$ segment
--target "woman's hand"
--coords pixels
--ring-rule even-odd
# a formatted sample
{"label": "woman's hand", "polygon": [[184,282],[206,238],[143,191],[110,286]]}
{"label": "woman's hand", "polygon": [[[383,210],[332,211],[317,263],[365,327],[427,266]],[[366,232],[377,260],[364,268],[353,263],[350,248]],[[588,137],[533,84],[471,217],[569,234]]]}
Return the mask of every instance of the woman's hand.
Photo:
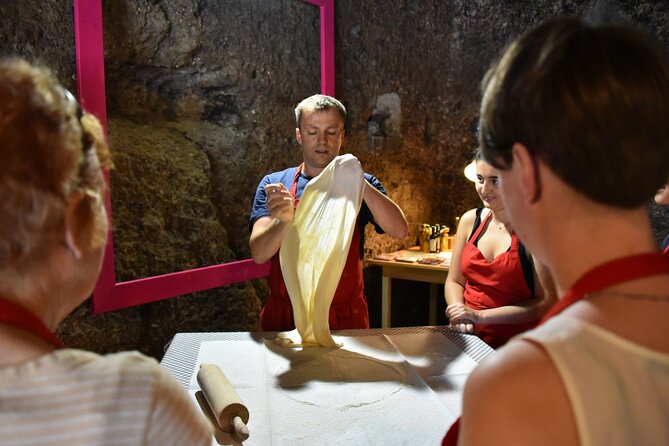
{"label": "woman's hand", "polygon": [[475,324],[470,321],[463,320],[456,322],[452,322],[448,327],[453,330],[461,333],[470,334],[475,334],[477,333]]}
{"label": "woman's hand", "polygon": [[449,320],[450,328],[456,331],[464,333],[474,334],[477,332],[476,327],[476,322],[479,320],[478,311],[472,309],[461,303],[454,303],[447,306],[445,313]]}

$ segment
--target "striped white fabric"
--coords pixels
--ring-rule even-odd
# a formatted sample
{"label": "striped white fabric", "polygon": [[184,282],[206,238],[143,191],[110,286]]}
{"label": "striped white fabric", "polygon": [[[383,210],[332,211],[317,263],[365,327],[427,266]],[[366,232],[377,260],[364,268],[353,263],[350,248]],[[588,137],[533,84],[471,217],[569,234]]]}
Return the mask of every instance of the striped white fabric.
{"label": "striped white fabric", "polygon": [[0,368],[0,445],[24,446],[33,445],[211,445],[213,431],[189,397],[170,374],[151,359],[133,351],[104,356],[79,350],[62,349],[16,367]]}

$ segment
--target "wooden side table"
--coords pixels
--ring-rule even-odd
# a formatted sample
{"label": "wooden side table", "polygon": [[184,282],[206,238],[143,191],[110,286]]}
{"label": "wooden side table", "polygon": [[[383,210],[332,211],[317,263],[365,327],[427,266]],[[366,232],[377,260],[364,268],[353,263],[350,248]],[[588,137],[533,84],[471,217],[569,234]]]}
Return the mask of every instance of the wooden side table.
{"label": "wooden side table", "polygon": [[[407,249],[384,255],[395,260],[387,260],[376,258],[368,259],[370,264],[380,266],[382,270],[382,328],[390,328],[391,314],[392,279],[400,279],[425,282],[430,283],[429,302],[429,325],[436,325],[439,290],[443,288],[450,267],[450,252],[443,252],[438,254],[421,252],[417,246]],[[427,258],[443,258],[444,262],[437,265],[418,263],[418,260]],[[408,260],[416,259],[416,262],[400,260]]]}

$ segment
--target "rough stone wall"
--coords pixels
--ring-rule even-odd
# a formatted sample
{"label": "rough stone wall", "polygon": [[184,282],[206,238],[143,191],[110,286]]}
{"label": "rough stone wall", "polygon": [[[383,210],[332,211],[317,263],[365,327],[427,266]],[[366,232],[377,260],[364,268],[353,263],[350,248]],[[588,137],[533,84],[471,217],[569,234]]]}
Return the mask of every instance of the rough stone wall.
{"label": "rough stone wall", "polygon": [[[319,91],[319,9],[299,0],[116,0],[103,2],[109,140],[115,156],[116,168],[111,175],[117,278],[123,281],[249,257],[247,221],[255,188],[263,174],[299,163],[300,153],[295,141],[292,109],[301,98]],[[478,203],[472,185],[463,178],[462,170],[474,150],[480,79],[491,62],[513,37],[539,21],[561,13],[580,14],[595,19],[621,20],[642,24],[669,47],[669,8],[664,2],[609,0],[570,1],[404,0],[369,1],[335,0],[336,94],[349,109],[344,150],[356,154],[365,169],[381,178],[391,197],[403,207],[412,228],[409,237],[399,241],[368,231],[366,254],[413,245],[421,222],[453,224],[455,218]],[[69,345],[104,352],[136,348],[160,357],[162,346],[178,331],[254,330],[266,286],[261,280],[98,315],[91,315],[88,301],[65,321],[58,333]],[[72,2],[65,0],[0,2],[0,55],[16,54],[51,65],[68,88],[76,92]],[[669,232],[668,210],[650,205],[657,237]]]}

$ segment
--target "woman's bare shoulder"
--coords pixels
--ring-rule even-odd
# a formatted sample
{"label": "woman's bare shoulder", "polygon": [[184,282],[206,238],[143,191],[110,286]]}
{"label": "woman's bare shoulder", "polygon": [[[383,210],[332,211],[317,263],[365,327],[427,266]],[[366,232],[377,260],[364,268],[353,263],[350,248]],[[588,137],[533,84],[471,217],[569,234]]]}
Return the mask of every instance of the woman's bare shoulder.
{"label": "woman's bare shoulder", "polygon": [[457,230],[458,233],[462,230],[469,233],[473,227],[474,223],[476,219],[476,215],[477,209],[475,208],[466,212],[461,216]]}
{"label": "woman's bare shoulder", "polygon": [[468,379],[464,390],[461,444],[510,444],[521,445],[540,444],[544,445],[561,444],[572,444],[577,441],[576,430],[568,399],[561,378],[547,354],[539,345],[525,340],[517,340],[511,342],[481,363],[472,373]]}

